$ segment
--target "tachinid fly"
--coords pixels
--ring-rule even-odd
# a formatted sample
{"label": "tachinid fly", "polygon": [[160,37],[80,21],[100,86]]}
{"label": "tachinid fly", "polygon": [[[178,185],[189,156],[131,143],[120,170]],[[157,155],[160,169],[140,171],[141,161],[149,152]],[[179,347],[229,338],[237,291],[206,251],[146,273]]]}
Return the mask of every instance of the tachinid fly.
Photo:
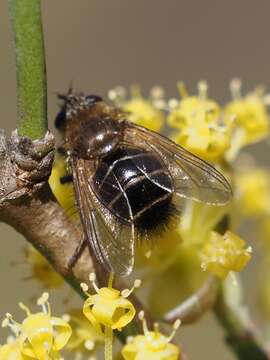
{"label": "tachinid fly", "polygon": [[223,205],[231,199],[231,188],[224,176],[207,163],[165,137],[128,121],[128,115],[120,110],[105,104],[100,97],[92,95],[87,96],[74,94],[70,92],[66,95],[58,95],[63,101],[63,105],[56,118],[55,125],[64,134],[64,151],[67,155],[75,191],[76,200],[85,237],[85,241],[90,245],[98,260],[108,271],[121,275],[128,275],[132,270],[134,262],[134,248],[137,240],[141,238],[149,238],[153,232],[160,232],[171,222],[172,218],[179,214],[184,198],[216,205]]}

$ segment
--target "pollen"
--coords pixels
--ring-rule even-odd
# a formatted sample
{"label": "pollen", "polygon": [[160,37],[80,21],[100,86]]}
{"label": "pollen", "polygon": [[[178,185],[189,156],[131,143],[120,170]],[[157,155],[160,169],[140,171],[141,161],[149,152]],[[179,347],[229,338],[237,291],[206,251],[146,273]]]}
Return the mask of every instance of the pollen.
{"label": "pollen", "polygon": [[204,245],[201,253],[201,257],[202,261],[201,266],[205,272],[206,270],[223,279],[225,279],[230,272],[240,272],[246,265],[250,261],[251,257],[252,249],[251,247],[245,247],[245,241],[241,238],[235,234],[228,230],[224,235],[220,235],[218,232],[212,231],[208,240]]}

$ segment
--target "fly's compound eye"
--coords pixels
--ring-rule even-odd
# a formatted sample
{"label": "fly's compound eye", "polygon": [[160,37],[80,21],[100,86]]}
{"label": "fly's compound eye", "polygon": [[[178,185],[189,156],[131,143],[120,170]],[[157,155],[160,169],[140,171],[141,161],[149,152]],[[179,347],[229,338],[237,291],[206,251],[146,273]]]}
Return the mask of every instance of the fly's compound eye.
{"label": "fly's compound eye", "polygon": [[85,97],[85,101],[87,105],[92,105],[98,102],[104,101],[103,100],[100,96],[94,95],[88,95]]}
{"label": "fly's compound eye", "polygon": [[65,106],[61,108],[61,109],[58,113],[55,119],[55,123],[54,121],[55,127],[56,129],[61,130],[65,127],[66,123],[66,108]]}

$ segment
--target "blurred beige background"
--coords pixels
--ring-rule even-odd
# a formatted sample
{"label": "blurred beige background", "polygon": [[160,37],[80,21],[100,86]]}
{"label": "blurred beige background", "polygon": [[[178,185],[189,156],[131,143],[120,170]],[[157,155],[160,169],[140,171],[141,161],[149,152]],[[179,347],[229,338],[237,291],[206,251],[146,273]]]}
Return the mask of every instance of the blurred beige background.
{"label": "blurred beige background", "polygon": [[[270,59],[269,26],[270,2],[261,0],[256,1],[238,0],[221,1],[207,0],[202,1],[158,0],[110,0],[66,0],[50,1],[43,1],[43,14],[47,62],[49,113],[51,124],[57,110],[57,103],[54,92],[65,92],[71,80],[75,89],[106,96],[108,89],[120,84],[126,86],[138,81],[147,94],[150,87],[159,84],[164,87],[168,96],[176,96],[176,80],[183,80],[191,91],[196,91],[197,80],[206,79],[209,83],[211,96],[223,102],[229,98],[228,81],[235,76],[242,78],[245,90],[249,90],[259,83],[270,86]],[[0,273],[0,312],[1,316],[8,311],[18,315],[17,304],[21,299],[27,302],[32,295],[38,295],[42,289],[33,281],[21,281],[30,273],[26,265],[9,266],[10,261],[20,260],[24,240],[12,229],[0,223],[1,238]],[[7,7],[7,0],[0,0],[0,45],[1,51],[0,64],[0,106],[1,126],[8,131],[15,128],[16,112],[15,69]],[[233,358],[223,344],[222,332],[209,314],[199,325],[180,329],[184,346],[191,359],[211,359],[228,360]],[[257,150],[257,155],[261,162],[267,163],[269,149],[261,145]],[[62,301],[56,301],[54,291],[51,296],[55,313],[62,313]],[[4,341],[7,333],[1,330],[0,341]],[[254,264],[249,267],[249,272],[253,268]]]}

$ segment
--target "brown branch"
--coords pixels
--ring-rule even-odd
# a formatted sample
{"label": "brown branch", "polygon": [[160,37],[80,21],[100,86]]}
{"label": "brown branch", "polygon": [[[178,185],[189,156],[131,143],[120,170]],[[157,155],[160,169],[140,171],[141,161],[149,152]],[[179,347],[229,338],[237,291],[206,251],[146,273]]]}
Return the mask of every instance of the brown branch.
{"label": "brown branch", "polygon": [[79,291],[79,283],[82,281],[87,282],[88,278],[88,274],[94,270],[93,262],[87,249],[84,252],[72,271],[69,271],[68,263],[71,256],[74,252],[81,236],[80,232],[68,219],[54,197],[47,182],[53,159],[53,138],[51,134],[47,133],[43,143],[39,141],[30,142],[27,138],[20,137],[14,132],[10,140],[7,144],[3,130],[0,135],[0,220],[10,225],[23,235],[36,248],[47,258],[56,270]]}
{"label": "brown branch", "polygon": [[[44,139],[31,141],[28,137],[20,137],[15,130],[7,142],[4,131],[0,129],[0,221],[7,223],[20,233],[39,251],[44,255],[58,273],[83,297],[85,296],[80,287],[81,282],[89,283],[89,274],[95,270],[100,286],[107,286],[108,273],[95,261],[88,248],[85,249],[74,267],[70,269],[69,264],[71,257],[75,252],[82,237],[81,229],[74,226],[56,200],[48,184],[49,177],[53,160],[54,146],[53,134],[47,133]],[[138,334],[141,328],[141,322],[137,320],[118,333],[118,337],[124,342],[128,336]],[[136,296],[132,293],[131,300],[138,311],[144,310],[149,327],[153,326],[153,320],[150,314]],[[120,289],[127,288],[122,279],[117,278],[114,285]],[[183,359],[188,359],[186,354],[182,351]]]}
{"label": "brown branch", "polygon": [[163,320],[166,322],[173,323],[176,319],[180,319],[183,324],[189,324],[193,323],[199,319],[204,314],[210,309],[212,309],[215,303],[217,296],[220,282],[217,278],[213,276],[209,276],[209,277],[200,289],[194,294],[186,300],[184,302],[168,312],[164,315]]}
{"label": "brown branch", "polygon": [[[28,138],[18,136],[16,131],[12,133],[11,139],[7,142],[4,131],[0,129],[0,220],[10,225],[20,233],[38,250],[45,256],[59,274],[63,276],[83,298],[85,296],[80,287],[81,282],[89,283],[89,274],[95,270],[100,286],[107,286],[108,273],[93,259],[87,246],[72,270],[69,266],[70,259],[75,252],[82,237],[82,233],[79,227],[74,226],[56,200],[47,182],[52,167],[54,148],[54,139],[52,134],[47,133],[44,139],[32,141]],[[151,317],[136,296],[133,293],[131,298],[138,311],[144,310],[149,324],[153,323]],[[136,333],[141,326],[139,322],[134,324],[126,331],[128,335]],[[114,285],[120,289],[127,288],[121,279],[117,278]],[[122,331],[123,337],[126,337],[125,331]]]}

